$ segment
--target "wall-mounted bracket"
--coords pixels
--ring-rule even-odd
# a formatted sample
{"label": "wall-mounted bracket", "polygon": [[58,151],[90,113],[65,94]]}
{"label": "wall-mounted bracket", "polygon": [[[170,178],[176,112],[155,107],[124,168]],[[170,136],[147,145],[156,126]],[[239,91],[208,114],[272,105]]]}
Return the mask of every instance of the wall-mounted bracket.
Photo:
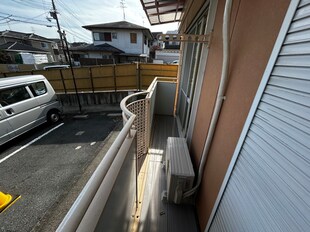
{"label": "wall-mounted bracket", "polygon": [[209,43],[211,37],[211,33],[204,35],[185,34],[159,34],[157,35],[157,39],[164,42],[186,42],[205,43]]}

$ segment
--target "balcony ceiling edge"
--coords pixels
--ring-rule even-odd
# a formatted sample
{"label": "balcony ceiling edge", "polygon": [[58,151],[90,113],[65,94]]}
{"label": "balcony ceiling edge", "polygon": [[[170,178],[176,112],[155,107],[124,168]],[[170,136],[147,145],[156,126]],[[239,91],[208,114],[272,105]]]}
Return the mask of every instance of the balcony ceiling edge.
{"label": "balcony ceiling edge", "polygon": [[180,22],[183,14],[184,6],[186,2],[186,0],[140,0],[141,3],[143,8],[151,25],[156,25],[175,22]]}

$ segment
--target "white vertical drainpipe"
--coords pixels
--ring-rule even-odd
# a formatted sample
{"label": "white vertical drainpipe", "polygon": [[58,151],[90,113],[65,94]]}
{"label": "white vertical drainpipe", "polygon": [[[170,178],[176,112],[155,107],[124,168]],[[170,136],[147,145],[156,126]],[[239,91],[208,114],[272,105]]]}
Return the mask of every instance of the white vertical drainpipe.
{"label": "white vertical drainpipe", "polygon": [[200,185],[204,169],[204,168],[211,145],[220,113],[223,102],[225,99],[225,92],[228,80],[229,59],[230,53],[229,54],[230,47],[229,40],[230,26],[229,28],[232,4],[233,0],[226,0],[223,19],[223,58],[221,78],[214,110],[212,116],[210,125],[203,151],[202,157],[199,165],[199,169],[197,181],[196,185],[190,190],[184,193],[182,197],[187,197],[193,195],[196,191]]}

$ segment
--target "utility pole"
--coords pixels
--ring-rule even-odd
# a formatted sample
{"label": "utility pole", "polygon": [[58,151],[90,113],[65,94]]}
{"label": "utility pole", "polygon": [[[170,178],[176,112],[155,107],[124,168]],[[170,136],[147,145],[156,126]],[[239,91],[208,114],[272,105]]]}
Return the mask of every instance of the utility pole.
{"label": "utility pole", "polygon": [[68,43],[66,37],[65,31],[63,31],[63,35],[62,33],[66,46],[67,54],[68,54],[70,67],[73,80],[75,91],[78,103],[79,108],[79,112],[82,113],[82,109],[79,96],[78,93],[76,81],[74,72],[72,63],[70,55]]}
{"label": "utility pole", "polygon": [[61,31],[60,26],[58,19],[56,8],[54,1],[55,0],[52,0],[53,11],[50,11],[50,14],[52,18],[56,20],[58,30],[57,32],[59,33],[60,39],[62,45],[62,49],[65,57],[66,62],[68,62],[68,58],[66,53],[65,51],[65,47],[63,39],[63,36]]}

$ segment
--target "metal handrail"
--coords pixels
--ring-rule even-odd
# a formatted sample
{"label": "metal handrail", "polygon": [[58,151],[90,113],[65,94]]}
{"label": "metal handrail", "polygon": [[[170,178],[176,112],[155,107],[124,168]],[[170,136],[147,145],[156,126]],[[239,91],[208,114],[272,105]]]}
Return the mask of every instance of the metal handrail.
{"label": "metal handrail", "polygon": [[76,231],[87,210],[98,190],[102,182],[106,176],[118,152],[126,138],[130,133],[134,120],[136,116],[135,115],[131,115],[127,122],[124,126],[104,157],[91,177],[74,203],[65,217],[62,222],[56,230],[60,232],[65,232]]}
{"label": "metal handrail", "polygon": [[[63,220],[57,229],[58,232],[72,232],[77,230],[81,223],[95,196],[98,192],[100,187],[102,189],[101,185],[104,180],[108,182],[114,180],[110,179],[107,174],[119,151],[127,136],[131,136],[130,133],[134,125],[134,121],[136,117],[136,115],[129,111],[127,107],[127,103],[130,98],[136,97],[140,95],[146,95],[145,98],[146,100],[154,90],[158,81],[171,82],[176,82],[176,78],[168,78],[156,77],[150,86],[147,91],[136,93],[128,96],[124,98],[121,102],[120,106],[123,112],[124,126],[106,154],[76,200]],[[102,207],[106,204],[107,198],[104,202],[100,202]]]}
{"label": "metal handrail", "polygon": [[158,81],[166,82],[173,82],[173,83],[177,82],[177,78],[169,77],[155,77],[154,79],[147,90],[129,95],[123,99],[122,100],[120,104],[121,109],[123,113],[123,119],[127,121],[129,117],[133,115],[133,113],[128,110],[127,105],[127,101],[131,98],[135,97],[139,95],[147,94],[146,98],[155,88]]}
{"label": "metal handrail", "polygon": [[129,95],[127,97],[123,98],[120,104],[120,107],[123,113],[122,112],[123,117],[123,121],[124,119],[126,123],[128,119],[133,115],[135,115],[130,111],[128,110],[127,105],[127,101],[132,98],[140,95],[144,95],[145,93],[145,96],[148,92],[146,91],[142,91],[144,92],[140,92]]}
{"label": "metal handrail", "polygon": [[149,97],[152,93],[156,87],[156,85],[159,81],[162,82],[170,82],[175,83],[177,82],[177,78],[169,77],[155,77],[154,79],[148,88],[146,92],[148,92],[148,96],[146,97]]}

